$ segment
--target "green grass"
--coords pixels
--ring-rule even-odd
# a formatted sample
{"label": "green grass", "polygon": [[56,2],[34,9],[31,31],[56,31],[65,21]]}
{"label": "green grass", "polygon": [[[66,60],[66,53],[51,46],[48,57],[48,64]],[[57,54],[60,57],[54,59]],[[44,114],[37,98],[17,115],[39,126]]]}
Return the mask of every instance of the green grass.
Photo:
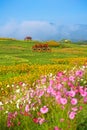
{"label": "green grass", "polygon": [[[51,52],[33,52],[32,50],[32,46],[38,41],[20,41],[12,40],[14,41],[10,40],[6,40],[4,41],[0,41],[0,67],[5,66],[10,66],[19,64],[23,64],[23,63],[25,64],[32,65],[36,64],[35,65],[39,64],[37,65],[44,65],[51,64],[49,65],[58,64],[61,66],[62,65],[67,65],[67,61],[61,62],[56,62],[56,63],[52,60],[58,59],[69,58],[73,58],[78,57],[76,58],[83,57],[87,57],[87,46],[84,46],[76,44],[71,43],[69,44],[63,43],[59,45],[61,46],[57,47],[51,47]],[[0,81],[4,81],[16,76],[16,77],[21,75],[26,75],[27,72],[25,71],[26,72],[21,72],[21,73],[17,71],[18,72],[15,72],[11,70],[12,71],[8,70],[10,71],[4,73],[3,75],[1,72],[0,77]]]}
{"label": "green grass", "polygon": [[20,41],[13,41],[7,40],[9,41],[0,41],[0,65],[13,65],[21,63],[36,64],[52,64],[51,59],[56,58],[62,58],[79,57],[87,57],[87,48],[86,46],[82,46],[74,44],[67,44],[63,45],[65,44],[60,45],[60,47],[54,47],[50,48],[53,50],[50,52],[32,52],[32,47],[35,43],[34,41],[30,42]]}

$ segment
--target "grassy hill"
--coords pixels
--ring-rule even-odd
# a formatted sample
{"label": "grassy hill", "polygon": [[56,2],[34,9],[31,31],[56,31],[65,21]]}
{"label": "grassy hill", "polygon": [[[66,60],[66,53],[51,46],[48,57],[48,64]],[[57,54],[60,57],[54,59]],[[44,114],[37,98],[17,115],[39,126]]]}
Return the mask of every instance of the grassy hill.
{"label": "grassy hill", "polygon": [[51,47],[52,52],[43,52],[37,53],[39,52],[34,52],[32,51],[32,47],[35,43],[35,41],[28,41],[30,42],[22,41],[17,41],[7,40],[5,41],[0,41],[0,65],[14,65],[22,63],[35,64],[53,64],[52,59],[61,58],[70,58],[77,57],[75,58],[83,57],[87,57],[87,46],[82,46],[74,44],[62,44],[58,47]]}
{"label": "grassy hill", "polygon": [[[87,46],[84,46],[71,43],[69,44],[61,44],[57,47],[58,46],[51,47],[51,52],[36,52],[32,51],[32,46],[36,44],[38,42],[36,41],[27,41],[9,40],[1,40],[0,43],[0,80],[2,85],[2,83],[4,84],[15,82],[17,81],[18,82],[23,80],[24,82],[26,78],[26,80],[32,82],[36,80],[40,75],[50,73],[55,73],[55,72],[70,68],[76,65],[80,65],[85,63],[87,60]],[[6,80],[6,83],[5,82]]]}

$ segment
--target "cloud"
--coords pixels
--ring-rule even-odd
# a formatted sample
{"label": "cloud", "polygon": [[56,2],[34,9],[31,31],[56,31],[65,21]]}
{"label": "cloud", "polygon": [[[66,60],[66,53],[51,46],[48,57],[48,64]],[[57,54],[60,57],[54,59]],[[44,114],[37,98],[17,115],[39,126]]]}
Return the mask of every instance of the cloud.
{"label": "cloud", "polygon": [[34,39],[43,40],[51,38],[49,37],[53,37],[57,34],[57,30],[56,27],[48,22],[40,21],[24,21],[21,23],[17,23],[13,21],[11,22],[10,22],[5,25],[4,25],[1,27],[0,28],[1,32],[0,30],[0,36],[6,37],[10,36],[8,37],[14,37],[20,39],[22,39],[26,36],[30,36]]}
{"label": "cloud", "polygon": [[11,37],[14,33],[16,30],[17,26],[16,22],[12,21],[13,22],[10,22],[2,26],[0,26],[0,36],[3,37],[9,37],[10,36]]}
{"label": "cloud", "polygon": [[41,21],[24,21],[20,23],[14,22],[16,21],[12,21],[2,26],[0,26],[0,37],[10,37],[19,39],[23,39],[27,36],[31,36],[34,40],[48,40],[52,39],[55,40],[59,40],[64,38],[73,39],[79,40],[82,39],[86,40],[87,38],[86,39],[87,31],[87,25],[82,25],[78,24],[74,25],[63,25],[55,24],[51,22]]}

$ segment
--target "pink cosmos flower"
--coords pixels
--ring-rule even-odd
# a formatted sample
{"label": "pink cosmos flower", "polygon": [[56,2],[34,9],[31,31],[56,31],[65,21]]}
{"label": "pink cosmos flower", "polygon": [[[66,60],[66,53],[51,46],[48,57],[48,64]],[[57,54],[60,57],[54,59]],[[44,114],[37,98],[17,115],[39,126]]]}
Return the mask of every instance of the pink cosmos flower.
{"label": "pink cosmos flower", "polygon": [[87,103],[87,97],[84,97],[84,103]]}
{"label": "pink cosmos flower", "polygon": [[38,118],[38,122],[40,125],[44,123],[45,121],[45,119],[43,118]]}
{"label": "pink cosmos flower", "polygon": [[83,71],[81,70],[77,70],[76,72],[76,76],[82,77],[83,73]]}
{"label": "pink cosmos flower", "polygon": [[40,110],[40,112],[44,114],[48,112],[48,108],[45,106],[43,106]]}
{"label": "pink cosmos flower", "polygon": [[81,97],[84,91],[83,86],[79,86],[79,92],[81,95]]}
{"label": "pink cosmos flower", "polygon": [[65,98],[60,98],[60,103],[63,105],[67,104],[67,99]]}
{"label": "pink cosmos flower", "polygon": [[56,96],[56,91],[54,90],[52,90],[51,94],[54,96]]}
{"label": "pink cosmos flower", "polygon": [[70,119],[74,119],[76,114],[76,112],[70,112],[69,117]]}
{"label": "pink cosmos flower", "polygon": [[15,118],[17,115],[18,114],[16,110],[13,114],[13,118]]}
{"label": "pink cosmos flower", "polygon": [[83,86],[80,86],[79,89],[79,91],[82,97],[85,97],[87,94],[86,89],[83,89]]}
{"label": "pink cosmos flower", "polygon": [[80,112],[83,108],[81,105],[79,108]]}
{"label": "pink cosmos flower", "polygon": [[70,81],[74,82],[75,78],[74,76],[70,76],[69,78],[69,82]]}
{"label": "pink cosmos flower", "polygon": [[19,82],[19,85],[22,85],[23,83],[24,82]]}
{"label": "pink cosmos flower", "polygon": [[62,84],[58,83],[60,84],[57,84],[57,88],[59,91],[62,87]]}
{"label": "pink cosmos flower", "polygon": [[54,130],[62,130],[56,126],[55,125]]}
{"label": "pink cosmos flower", "polygon": [[16,118],[12,115],[15,114],[10,112],[8,113],[7,122],[7,127],[15,126],[14,125],[12,121],[13,118]]}
{"label": "pink cosmos flower", "polygon": [[45,119],[40,117],[38,118],[34,118],[33,121],[35,123],[39,123],[41,126],[45,121]]}
{"label": "pink cosmos flower", "polygon": [[46,80],[46,77],[44,77],[41,79],[41,83],[44,84],[45,84]]}
{"label": "pink cosmos flower", "polygon": [[7,121],[7,127],[10,127],[14,125],[11,121]]}
{"label": "pink cosmos flower", "polygon": [[59,77],[63,76],[63,72],[58,72],[57,76]]}
{"label": "pink cosmos flower", "polygon": [[69,96],[74,97],[76,93],[74,93],[76,92],[72,90],[70,91],[69,92]]}
{"label": "pink cosmos flower", "polygon": [[54,82],[53,80],[50,80],[50,86],[52,86]]}
{"label": "pink cosmos flower", "polygon": [[72,83],[70,82],[68,82],[68,84],[72,89],[74,87]]}
{"label": "pink cosmos flower", "polygon": [[84,91],[87,92],[87,88],[84,88]]}
{"label": "pink cosmos flower", "polygon": [[54,130],[58,130],[60,129],[56,126],[55,125]]}
{"label": "pink cosmos flower", "polygon": [[78,108],[77,107],[73,107],[72,109],[74,112],[78,110]]}
{"label": "pink cosmos flower", "polygon": [[77,99],[76,98],[72,98],[71,100],[71,104],[74,105],[78,104],[77,103]]}
{"label": "pink cosmos flower", "polygon": [[29,110],[29,105],[27,104],[25,108],[25,112],[28,112]]}
{"label": "pink cosmos flower", "polygon": [[37,96],[41,97],[42,96],[44,95],[44,91],[43,90],[39,90],[39,93],[38,91]]}
{"label": "pink cosmos flower", "polygon": [[69,79],[66,77],[65,77],[63,78],[63,82],[65,82]]}
{"label": "pink cosmos flower", "polygon": [[52,93],[54,91],[52,87],[50,85],[47,89],[47,93]]}

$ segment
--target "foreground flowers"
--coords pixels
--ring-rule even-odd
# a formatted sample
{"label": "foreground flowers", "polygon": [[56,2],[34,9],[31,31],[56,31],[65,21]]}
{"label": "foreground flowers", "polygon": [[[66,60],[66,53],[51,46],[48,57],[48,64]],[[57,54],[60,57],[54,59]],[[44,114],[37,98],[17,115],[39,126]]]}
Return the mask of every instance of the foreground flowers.
{"label": "foreground flowers", "polygon": [[48,109],[45,105],[44,107],[40,109],[40,112],[44,114],[48,112]]}
{"label": "foreground flowers", "polygon": [[9,99],[7,99],[3,100],[3,104],[1,101],[1,104],[0,109],[3,114],[3,118],[5,115],[7,122],[7,126],[4,126],[8,129],[9,128],[13,130],[16,128],[14,127],[19,127],[19,129],[22,129],[24,123],[26,130],[29,128],[31,130],[35,129],[35,128],[36,124],[38,126],[36,129],[39,130],[50,130],[48,129],[55,130],[67,130],[65,129],[72,130],[76,130],[76,123],[79,115],[83,109],[83,106],[86,105],[87,101],[87,84],[86,80],[87,72],[86,73],[87,67],[83,66],[78,69],[73,69],[70,71],[59,72],[55,75],[51,75],[53,74],[43,76],[33,84],[32,88],[28,88],[29,85],[21,82],[17,86],[16,84],[12,85],[14,89],[14,91],[13,95],[10,95]]}

